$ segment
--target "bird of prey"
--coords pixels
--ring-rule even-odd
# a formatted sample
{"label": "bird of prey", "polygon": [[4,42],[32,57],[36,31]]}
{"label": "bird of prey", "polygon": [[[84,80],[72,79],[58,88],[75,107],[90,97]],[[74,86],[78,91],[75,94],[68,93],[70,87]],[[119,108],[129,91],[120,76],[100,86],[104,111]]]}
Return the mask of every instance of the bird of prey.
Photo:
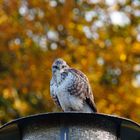
{"label": "bird of prey", "polygon": [[97,110],[94,101],[92,90],[90,86],[89,81],[85,74],[83,73],[79,70],[72,68],[69,66],[67,64],[63,59],[59,58],[55,60],[52,66],[52,78],[50,84],[50,90],[51,96],[56,104],[65,112],[77,111],[78,112],[88,113],[97,112]]}

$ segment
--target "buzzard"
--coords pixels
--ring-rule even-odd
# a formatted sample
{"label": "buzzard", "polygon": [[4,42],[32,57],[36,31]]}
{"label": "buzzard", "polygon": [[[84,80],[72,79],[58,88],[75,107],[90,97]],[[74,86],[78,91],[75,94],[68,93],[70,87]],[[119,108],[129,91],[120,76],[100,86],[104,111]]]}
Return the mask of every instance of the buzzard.
{"label": "buzzard", "polygon": [[89,81],[86,75],[79,70],[72,68],[69,66],[67,64],[64,60],[59,58],[55,60],[52,66],[52,78],[50,84],[50,90],[51,96],[56,104],[57,105],[65,112],[75,111],[80,112],[88,113],[97,112],[96,105],[95,105],[92,91]]}

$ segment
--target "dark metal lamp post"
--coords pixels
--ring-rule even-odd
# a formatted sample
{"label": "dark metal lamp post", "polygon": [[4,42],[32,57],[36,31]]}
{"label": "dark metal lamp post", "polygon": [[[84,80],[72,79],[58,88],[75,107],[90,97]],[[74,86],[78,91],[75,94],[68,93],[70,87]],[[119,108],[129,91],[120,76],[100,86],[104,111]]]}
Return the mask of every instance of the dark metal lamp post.
{"label": "dark metal lamp post", "polygon": [[140,140],[140,125],[130,120],[129,120],[122,118],[102,114],[74,113],[49,113],[47,114],[41,114],[18,119],[6,124],[0,128],[0,140]]}

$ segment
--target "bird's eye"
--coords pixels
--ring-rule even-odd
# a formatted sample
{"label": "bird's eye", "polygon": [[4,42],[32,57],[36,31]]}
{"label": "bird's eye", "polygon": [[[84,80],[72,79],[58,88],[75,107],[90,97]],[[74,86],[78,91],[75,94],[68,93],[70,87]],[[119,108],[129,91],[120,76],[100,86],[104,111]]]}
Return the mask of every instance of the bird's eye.
{"label": "bird's eye", "polygon": [[67,66],[63,65],[62,64],[62,68],[65,68]]}
{"label": "bird's eye", "polygon": [[53,66],[53,69],[58,69],[58,66]]}

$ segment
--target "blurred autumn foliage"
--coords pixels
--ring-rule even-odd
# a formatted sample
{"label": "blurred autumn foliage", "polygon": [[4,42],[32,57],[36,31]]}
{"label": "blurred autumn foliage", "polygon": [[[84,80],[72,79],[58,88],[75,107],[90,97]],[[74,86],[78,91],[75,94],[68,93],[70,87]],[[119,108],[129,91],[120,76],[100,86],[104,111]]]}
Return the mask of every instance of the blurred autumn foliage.
{"label": "blurred autumn foliage", "polygon": [[55,58],[62,57],[71,66],[81,70],[87,75],[94,90],[94,94],[97,107],[100,112],[126,117],[134,120],[140,123],[140,0],[66,0],[0,0],[0,123],[2,124],[12,119],[32,114],[44,112],[58,111],[51,98],[50,99],[49,84],[51,77],[51,65]]}

